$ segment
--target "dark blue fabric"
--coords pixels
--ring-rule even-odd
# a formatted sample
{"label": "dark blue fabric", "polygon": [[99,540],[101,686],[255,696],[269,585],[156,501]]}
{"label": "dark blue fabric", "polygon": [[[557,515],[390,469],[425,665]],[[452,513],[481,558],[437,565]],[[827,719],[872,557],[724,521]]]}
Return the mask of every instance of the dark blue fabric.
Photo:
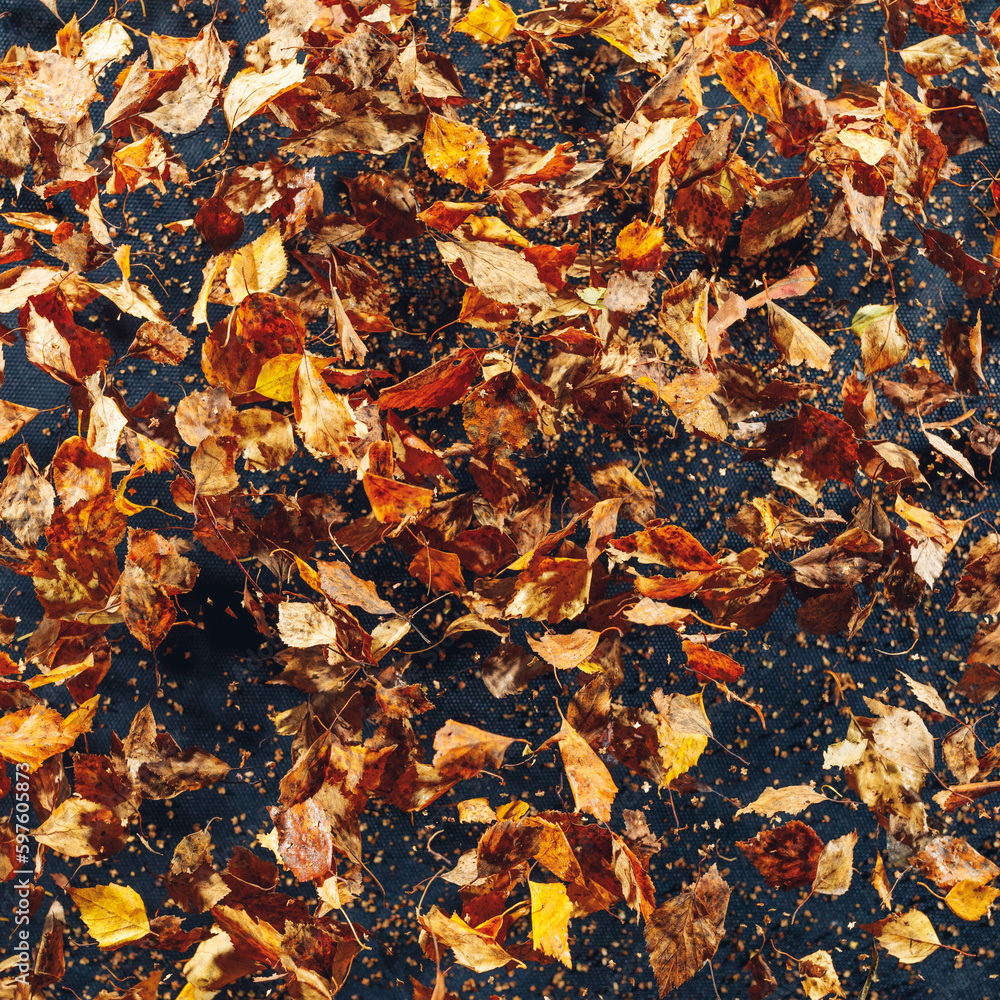
{"label": "dark blue fabric", "polygon": [[[733,887],[725,940],[716,958],[715,982],[722,997],[748,996],[743,966],[768,922],[767,939],[788,956],[829,949],[849,997],[859,995],[871,941],[854,926],[883,916],[868,877],[885,837],[866,808],[830,803],[804,816],[825,840],[858,830],[853,889],[840,899],[811,899],[796,913],[799,895],[768,890],[734,845],[768,825],[759,817],[734,818],[733,797],[745,804],[769,786],[821,779],[823,749],[845,735],[849,718],[833,706],[829,670],[848,672],[868,696],[886,688],[892,704],[901,699],[899,668],[944,691],[957,676],[977,622],[970,616],[943,613],[965,551],[995,520],[994,475],[977,459],[982,490],[939,459],[918,502],[972,521],[935,590],[916,610],[916,637],[907,618],[880,606],[856,640],[802,636],[795,623],[796,602],[789,596],[764,629],[719,645],[745,665],[752,698],[764,706],[766,732],[750,710],[707,693],[707,709],[717,737],[694,772],[711,791],[661,797],[619,767],[615,825],[623,808],[642,808],[665,845],[650,866],[659,902],[684,886],[701,864],[717,863]],[[277,781],[290,759],[290,739],[276,736],[268,715],[301,701],[298,691],[267,683],[277,672],[241,603],[243,576],[237,567],[199,549],[199,585],[182,603],[193,624],[178,625],[154,660],[121,628],[113,628],[116,650],[89,750],[106,752],[112,731],[124,736],[137,709],[152,698],[154,713],[181,745],[200,744],[235,764],[246,751],[245,780],[142,807],[143,833],[160,854],[135,843],[104,866],[71,875],[79,885],[116,879],[140,890],[152,915],[165,899],[160,878],[179,839],[211,819],[217,862],[271,827],[265,809],[277,799]],[[740,462],[732,445],[691,439],[650,397],[640,402],[624,450],[614,436],[595,428],[579,447],[573,432],[526,465],[533,480],[562,494],[571,476],[589,484],[587,466],[616,456],[639,462],[661,492],[660,508],[711,548],[746,544],[724,526],[743,500],[776,490],[765,466]],[[411,997],[410,975],[430,984],[433,966],[420,956],[413,913],[426,880],[442,867],[425,846],[434,831],[433,851],[451,857],[475,844],[476,828],[455,824],[452,797],[415,816],[375,805],[368,820],[369,852],[365,859],[385,888],[366,884],[367,906],[350,914],[372,931],[372,949],[358,959],[343,997]],[[549,965],[485,978],[455,966],[448,987],[469,996],[653,997],[656,991],[639,925],[622,908],[571,924],[574,970]],[[535,697],[496,701],[475,675],[475,657],[493,649],[493,638],[474,635],[416,654],[408,678],[426,685],[436,709],[417,722],[426,739],[449,717],[538,742],[555,732],[570,695],[551,678],[538,681]],[[977,1000],[995,995],[992,920],[963,924],[907,874],[896,894],[930,914],[944,944],[978,954],[973,960],[943,949],[909,972],[883,954],[876,993],[905,1000],[936,995]],[[871,4],[827,21],[789,21],[784,68],[802,82],[832,93],[840,81],[883,79],[882,16]],[[851,245],[828,239],[816,257],[806,247],[793,263],[816,262],[822,278],[807,312],[798,300],[789,307],[833,342],[843,337],[842,375],[856,356],[848,325],[857,304],[884,301],[886,267],[862,290],[868,259]],[[937,370],[947,377],[931,318],[968,317],[980,308],[989,349],[993,347],[998,312],[992,302],[971,302],[913,249],[893,268],[902,321]],[[456,317],[462,289],[439,285],[430,241],[425,248],[366,243],[360,250],[382,268],[402,268],[393,316],[399,327],[426,334]],[[463,36],[441,37],[448,11],[421,7],[416,19],[454,60],[470,95],[482,103],[462,112],[497,136],[531,128],[527,114],[493,115],[495,89],[512,70],[512,49],[487,50]],[[638,628],[626,638],[626,680],[616,694],[631,704],[647,704],[655,687],[694,692],[675,634]],[[964,234],[968,251],[982,257],[990,248],[977,226],[980,208],[992,212],[985,178],[998,167],[993,146],[958,158],[963,171],[946,190],[952,216],[939,227]],[[462,785],[460,798],[522,796],[539,808],[573,808],[560,766],[541,763]],[[58,23],[38,0],[0,0],[2,44],[51,48]],[[146,0],[145,19],[137,2],[120,6],[143,31],[192,36],[211,16],[211,8],[195,2],[182,11],[162,0]],[[389,552],[357,559],[359,575],[369,576],[406,611],[426,600],[402,558]],[[316,164],[326,195],[326,211],[350,210],[343,179],[362,169],[403,168],[408,152],[385,158],[344,156]],[[26,365],[22,345],[7,349],[6,398],[39,406],[63,402],[62,388]],[[99,970],[110,965],[88,938],[70,938],[65,986],[88,998],[110,984]],[[183,367],[153,376],[143,362],[128,377],[130,400],[153,388],[175,400],[201,383],[196,349]],[[242,46],[264,32],[259,2],[222,1],[217,28]],[[160,301],[171,318],[190,308],[209,249],[192,236],[182,260],[193,294],[171,285]],[[189,192],[157,198],[146,190],[129,197],[129,212],[145,211],[146,226],[190,217]],[[400,356],[408,371],[424,364],[429,344],[424,337],[374,338],[374,361]],[[41,419],[3,447],[3,459],[23,439],[41,467],[72,428],[62,424],[43,436]],[[191,169],[226,136],[217,111],[203,128],[175,143]],[[41,614],[27,581],[9,576],[5,613],[21,617],[20,634],[28,634]],[[996,814],[981,820],[974,809],[951,828],[997,861]],[[566,128],[605,132],[610,126],[554,83],[555,101]],[[121,355],[138,324],[97,303],[101,327]],[[610,194],[594,221],[615,228],[646,210]],[[297,458],[310,491],[342,494],[343,478]],[[847,518],[872,487],[864,482],[855,491],[829,486],[823,502]],[[62,197],[49,206],[25,189],[17,200],[7,184],[4,209],[76,212]],[[252,163],[276,147],[264,122],[251,150],[240,146],[250,128],[234,138],[235,150]],[[764,952],[779,978],[778,997],[799,996],[799,983],[768,944]],[[561,56],[574,76],[599,48],[597,40],[574,40],[572,52]],[[996,722],[986,707],[966,706],[984,744],[997,742]],[[765,321],[758,315],[738,334],[737,358],[753,351]],[[614,68],[598,64],[587,87],[604,98],[615,89]],[[676,995],[695,1000],[715,995],[704,970]],[[422,900],[457,909],[457,892],[438,880]],[[77,10],[86,28],[104,14],[85,3],[59,0],[64,18]],[[917,427],[884,404],[883,435]],[[265,997],[273,985],[241,983],[222,995]],[[160,514],[143,514],[135,523],[170,533],[175,526]],[[997,103],[970,71],[966,85],[991,110]],[[702,261],[695,253],[671,261],[677,279]],[[163,489],[152,477],[136,482],[138,503]],[[734,259],[731,278],[742,292],[754,274]],[[440,602],[415,619],[431,638]],[[908,443],[926,465],[932,455],[917,432]],[[536,88],[518,79],[526,104],[546,101]],[[157,280],[179,277],[181,268],[165,259]],[[913,240],[916,230],[904,219],[896,235]],[[992,390],[997,370],[991,355],[985,370]],[[438,335],[449,347],[458,341],[452,327]],[[939,414],[945,420],[966,408],[957,402]],[[259,233],[260,219],[248,220],[247,239]],[[486,343],[483,335],[463,330],[469,343]],[[768,140],[760,133],[752,149],[763,154]],[[212,192],[207,179],[193,189],[200,197]],[[732,103],[714,90],[706,104]],[[164,992],[175,997],[180,981],[175,975]],[[835,393],[818,404],[836,413]],[[135,967],[125,962],[114,974],[129,975]],[[820,318],[825,305],[847,302]]]}

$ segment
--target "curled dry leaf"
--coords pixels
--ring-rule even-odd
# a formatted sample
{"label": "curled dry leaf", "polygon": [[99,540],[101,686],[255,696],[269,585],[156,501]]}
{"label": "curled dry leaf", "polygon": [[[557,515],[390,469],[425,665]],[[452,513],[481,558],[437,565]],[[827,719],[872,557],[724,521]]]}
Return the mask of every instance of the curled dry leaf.
{"label": "curled dry leaf", "polygon": [[822,1000],[827,996],[845,997],[844,992],[834,966],[831,954],[823,949],[806,956],[799,960],[798,967],[802,988],[810,1000]]}
{"label": "curled dry leaf", "polygon": [[[458,963],[478,973],[487,972],[511,963],[524,968],[524,963],[511,956],[493,937],[470,926],[457,914],[447,915],[436,906],[429,913],[420,917],[420,922],[427,935],[443,947],[452,949]],[[425,948],[433,957],[434,947]]]}

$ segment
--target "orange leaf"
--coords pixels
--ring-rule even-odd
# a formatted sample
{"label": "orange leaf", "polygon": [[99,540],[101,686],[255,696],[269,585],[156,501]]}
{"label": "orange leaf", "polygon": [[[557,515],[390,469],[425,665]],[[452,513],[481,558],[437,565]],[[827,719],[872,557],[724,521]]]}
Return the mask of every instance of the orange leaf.
{"label": "orange leaf", "polygon": [[637,271],[655,270],[660,263],[664,241],[664,231],[662,227],[649,224],[637,218],[625,227],[617,237],[617,253],[623,267],[628,270]]}
{"label": "orange leaf", "polygon": [[73,746],[79,736],[90,730],[98,701],[96,694],[68,716],[64,718],[55,710],[40,704],[8,714],[0,718],[0,757],[12,762],[25,764],[33,771],[49,758]]}
{"label": "orange leaf", "polygon": [[708,679],[726,684],[734,683],[743,676],[744,668],[737,662],[724,654],[713,650],[705,642],[692,642],[685,640],[681,644],[687,659],[687,668],[701,681]]}
{"label": "orange leaf", "polygon": [[433,499],[433,490],[413,486],[367,472],[363,479],[363,486],[372,506],[372,511],[377,520],[384,523],[393,523],[401,521],[406,517],[413,516],[430,507]]}
{"label": "orange leaf", "polygon": [[726,57],[716,57],[715,69],[726,89],[751,113],[760,114],[772,121],[778,122],[782,121],[782,105],[779,79],[772,63],[766,56],[752,51],[729,52]]}
{"label": "orange leaf", "polygon": [[565,721],[560,731],[554,739],[558,741],[564,765],[578,811],[586,812],[605,823],[610,821],[612,804],[618,789],[603,761],[584,739]]}

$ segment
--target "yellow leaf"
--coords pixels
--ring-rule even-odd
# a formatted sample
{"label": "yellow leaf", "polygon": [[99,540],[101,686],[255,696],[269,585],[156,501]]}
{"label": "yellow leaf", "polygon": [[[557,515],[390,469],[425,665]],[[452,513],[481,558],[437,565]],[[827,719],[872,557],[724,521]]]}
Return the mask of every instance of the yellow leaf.
{"label": "yellow leaf", "polygon": [[61,684],[94,667],[94,658],[93,653],[88,653],[82,660],[70,663],[54,669],[46,674],[39,674],[24,681],[25,685],[32,690],[52,684]]}
{"label": "yellow leaf", "polygon": [[426,932],[438,941],[441,946],[452,948],[458,963],[479,973],[490,971],[513,962],[523,969],[525,964],[505,951],[490,935],[470,926],[457,914],[447,915],[436,906],[427,914],[419,917],[420,922]]}
{"label": "yellow leaf", "polygon": [[272,226],[261,236],[235,253],[226,274],[226,281],[234,300],[238,303],[251,294],[259,292],[269,292],[283,281],[287,274],[287,259],[278,226]]}
{"label": "yellow leaf", "polygon": [[573,904],[569,899],[565,885],[561,882],[537,883],[529,880],[531,903],[532,929],[532,944],[535,949],[557,959],[568,968],[573,968],[568,942],[568,922],[573,909]]}
{"label": "yellow leaf", "polygon": [[993,903],[1000,894],[1000,890],[988,885],[979,884],[972,880],[964,880],[953,886],[945,898],[945,902],[953,912],[963,920],[974,921],[979,919],[988,913]]}
{"label": "yellow leaf", "polygon": [[707,745],[707,737],[684,735],[665,742],[661,735],[660,744],[660,756],[662,761],[670,761],[661,781],[661,788],[665,786],[688,771],[696,764]]}
{"label": "yellow leaf", "polygon": [[528,804],[516,799],[512,799],[511,801],[497,808],[496,813],[496,818],[501,821],[506,820],[515,821],[521,819],[528,813],[530,808]]}
{"label": "yellow leaf", "polygon": [[504,42],[517,24],[517,17],[512,8],[500,0],[485,0],[454,25],[454,30],[465,33],[484,44]]}
{"label": "yellow leaf", "polygon": [[[661,787],[666,787],[669,783],[689,770],[696,764],[707,746],[710,727],[703,708],[701,694],[690,696],[676,695],[671,699],[672,704],[685,710],[683,716],[678,712],[671,712],[669,716],[660,712],[657,717],[657,731],[660,759],[665,772],[660,780]],[[686,722],[681,724],[674,719],[690,717],[696,719],[700,716],[704,721],[704,730]]]}
{"label": "yellow leaf", "polygon": [[782,121],[782,108],[779,79],[773,65],[766,56],[752,51],[732,51],[726,58],[715,58],[716,71],[727,90],[751,113],[760,114],[772,121]]}
{"label": "yellow leaf", "polygon": [[33,771],[50,757],[72,747],[81,734],[90,730],[99,697],[95,695],[64,719],[56,710],[40,705],[10,713],[0,719],[0,757],[14,763],[24,763]]}
{"label": "yellow leaf", "polygon": [[102,949],[113,949],[139,940],[151,932],[143,901],[138,893],[130,887],[112,884],[85,889],[69,889],[69,894],[80,909],[85,924]]}
{"label": "yellow leaf", "polygon": [[[254,388],[256,392],[271,399],[282,402],[293,402],[295,375],[304,355],[296,353],[284,353],[268,359],[263,363]],[[314,355],[307,355],[313,367],[318,374],[330,366],[334,359],[329,357]]]}
{"label": "yellow leaf", "polygon": [[486,185],[490,147],[488,137],[477,128],[431,113],[428,117],[424,134],[423,153],[428,166],[441,176],[466,186],[477,192],[483,191]]}

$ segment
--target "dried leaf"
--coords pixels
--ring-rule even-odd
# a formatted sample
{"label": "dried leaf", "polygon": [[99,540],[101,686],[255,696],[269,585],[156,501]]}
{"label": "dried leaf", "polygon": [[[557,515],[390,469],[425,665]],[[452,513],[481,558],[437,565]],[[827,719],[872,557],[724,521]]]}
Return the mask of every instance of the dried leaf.
{"label": "dried leaf", "polygon": [[812,885],[813,891],[836,896],[843,895],[850,887],[853,871],[853,855],[858,837],[856,831],[828,842],[823,848],[818,860],[816,873]]}
{"label": "dried leaf", "polygon": [[531,902],[532,944],[535,949],[558,960],[569,969],[573,966],[568,941],[568,922],[574,908],[567,894],[566,886],[559,882],[539,883],[528,880]]}
{"label": "dried leaf", "polygon": [[738,841],[736,845],[761,874],[767,884],[777,888],[789,889],[812,884],[817,875],[817,866],[824,847],[823,842],[807,824],[794,820],[780,827],[760,833],[752,841]]}
{"label": "dried leaf", "polygon": [[924,960],[940,947],[940,942],[928,917],[919,911],[912,909],[902,913],[894,915],[872,924],[861,925],[862,929],[874,936],[882,947],[892,955],[906,964],[915,964]]}
{"label": "dried leaf", "polygon": [[483,0],[452,26],[452,30],[462,32],[485,44],[498,44],[504,42],[517,24],[517,14],[502,0]]}
{"label": "dried leaf", "polygon": [[661,997],[692,979],[706,960],[711,960],[722,941],[725,919],[729,904],[730,888],[718,873],[717,866],[713,865],[705,874],[700,876],[689,889],[658,907],[647,921],[645,932],[646,943]]}
{"label": "dried leaf", "polygon": [[424,134],[423,153],[428,166],[437,173],[449,180],[463,184],[478,193],[483,191],[486,185],[490,147],[489,139],[478,128],[431,113],[428,117]]}
{"label": "dried leaf", "polygon": [[767,788],[751,803],[741,808],[735,813],[736,817],[748,813],[754,813],[771,818],[779,813],[794,815],[820,802],[829,801],[827,797],[817,792],[813,785],[798,785],[779,788]]}
{"label": "dried leaf", "polygon": [[114,949],[139,940],[151,932],[143,900],[133,888],[114,884],[90,888],[68,889],[70,895],[79,908],[88,929],[102,949]]}
{"label": "dried leaf", "polygon": [[804,957],[797,963],[803,991],[811,1000],[820,1000],[831,995],[841,997],[845,996],[829,952],[821,950]]}

